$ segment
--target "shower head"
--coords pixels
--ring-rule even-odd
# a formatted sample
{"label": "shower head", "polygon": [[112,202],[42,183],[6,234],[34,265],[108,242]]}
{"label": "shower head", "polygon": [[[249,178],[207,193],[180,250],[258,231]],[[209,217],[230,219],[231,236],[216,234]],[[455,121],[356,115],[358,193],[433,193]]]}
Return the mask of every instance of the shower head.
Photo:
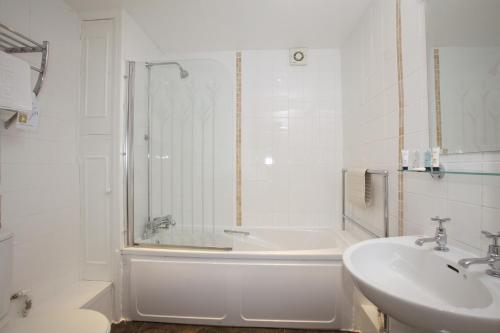
{"label": "shower head", "polygon": [[150,68],[150,67],[154,66],[163,65],[174,65],[178,67],[180,72],[180,78],[183,79],[187,78],[189,76],[189,72],[182,67],[178,62],[160,62],[158,63],[146,63],[146,67]]}

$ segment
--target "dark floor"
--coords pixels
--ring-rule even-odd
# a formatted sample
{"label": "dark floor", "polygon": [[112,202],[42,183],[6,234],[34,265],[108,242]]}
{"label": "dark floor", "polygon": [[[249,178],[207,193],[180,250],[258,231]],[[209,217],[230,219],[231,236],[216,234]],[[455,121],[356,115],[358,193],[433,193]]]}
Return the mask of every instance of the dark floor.
{"label": "dark floor", "polygon": [[[279,328],[243,328],[231,327],[209,326],[183,325],[158,323],[142,322],[123,322],[112,325],[111,333],[341,333],[341,331],[306,330],[285,329]],[[346,333],[344,330],[342,333]]]}

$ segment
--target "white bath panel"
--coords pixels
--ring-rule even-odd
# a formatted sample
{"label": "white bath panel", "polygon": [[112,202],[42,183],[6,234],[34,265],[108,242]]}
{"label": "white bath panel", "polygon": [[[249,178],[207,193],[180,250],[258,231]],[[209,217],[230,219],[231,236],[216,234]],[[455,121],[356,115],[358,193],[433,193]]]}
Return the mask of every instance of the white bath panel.
{"label": "white bath panel", "polygon": [[131,282],[133,307],[136,311],[138,319],[151,318],[179,319],[208,320],[220,321],[226,317],[226,299],[220,295],[226,295],[226,279],[223,267],[209,263],[184,261],[183,262],[141,259],[131,259]]}
{"label": "white bath panel", "polygon": [[341,272],[338,266],[328,265],[280,265],[279,269],[274,265],[254,265],[245,267],[242,276],[242,283],[241,316],[246,321],[252,322],[261,321],[295,321],[325,323],[330,323],[334,321],[336,316],[336,303],[340,297],[337,293],[335,281],[341,280]]}
{"label": "white bath panel", "polygon": [[350,316],[352,303],[345,304],[344,286],[342,280],[342,264],[340,260],[277,260],[232,258],[230,252],[208,253],[193,251],[190,257],[180,257],[174,253],[167,255],[168,251],[164,251],[162,256],[152,257],[129,255],[125,256],[125,266],[130,274],[128,283],[130,292],[128,304],[129,319],[163,322],[236,326],[305,328],[324,329],[350,329],[352,321]]}

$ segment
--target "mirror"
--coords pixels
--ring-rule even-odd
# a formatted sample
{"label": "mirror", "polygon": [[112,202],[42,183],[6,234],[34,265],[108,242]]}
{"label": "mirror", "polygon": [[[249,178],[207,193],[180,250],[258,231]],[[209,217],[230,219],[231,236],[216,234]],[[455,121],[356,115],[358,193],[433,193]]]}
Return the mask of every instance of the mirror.
{"label": "mirror", "polygon": [[500,150],[500,0],[427,0],[427,13],[426,17],[428,70],[430,139],[431,145],[441,147],[443,153],[452,154]]}

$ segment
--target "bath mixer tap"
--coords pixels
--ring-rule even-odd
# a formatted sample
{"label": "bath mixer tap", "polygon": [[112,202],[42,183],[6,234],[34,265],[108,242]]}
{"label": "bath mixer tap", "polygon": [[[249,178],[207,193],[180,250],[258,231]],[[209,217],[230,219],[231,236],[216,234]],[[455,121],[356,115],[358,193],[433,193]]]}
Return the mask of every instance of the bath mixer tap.
{"label": "bath mixer tap", "polygon": [[446,252],[450,250],[447,246],[447,235],[446,230],[443,226],[443,223],[452,220],[449,218],[441,218],[438,216],[431,218],[431,221],[438,222],[439,224],[436,229],[434,237],[416,239],[415,244],[421,247],[425,243],[433,242],[437,242],[437,246],[433,249],[437,251]]}
{"label": "bath mixer tap", "polygon": [[171,226],[175,226],[176,223],[173,218],[172,215],[164,215],[166,216],[162,216],[154,218],[153,219],[148,221],[145,226],[145,233],[144,231],[145,238],[149,238],[153,235],[157,233],[158,233],[159,229],[167,229]]}
{"label": "bath mixer tap", "polygon": [[467,269],[470,265],[481,264],[487,264],[492,268],[486,270],[486,274],[500,279],[500,245],[498,244],[498,240],[500,237],[500,231],[495,234],[486,231],[482,231],[482,234],[487,238],[492,239],[492,244],[489,245],[488,249],[487,256],[483,258],[467,258],[459,260],[458,264],[463,267]]}
{"label": "bath mixer tap", "polygon": [[175,226],[176,223],[175,222],[173,219],[172,215],[164,215],[166,216],[157,217],[153,219],[152,224],[154,230],[156,231],[161,228],[167,229],[171,226]]}

